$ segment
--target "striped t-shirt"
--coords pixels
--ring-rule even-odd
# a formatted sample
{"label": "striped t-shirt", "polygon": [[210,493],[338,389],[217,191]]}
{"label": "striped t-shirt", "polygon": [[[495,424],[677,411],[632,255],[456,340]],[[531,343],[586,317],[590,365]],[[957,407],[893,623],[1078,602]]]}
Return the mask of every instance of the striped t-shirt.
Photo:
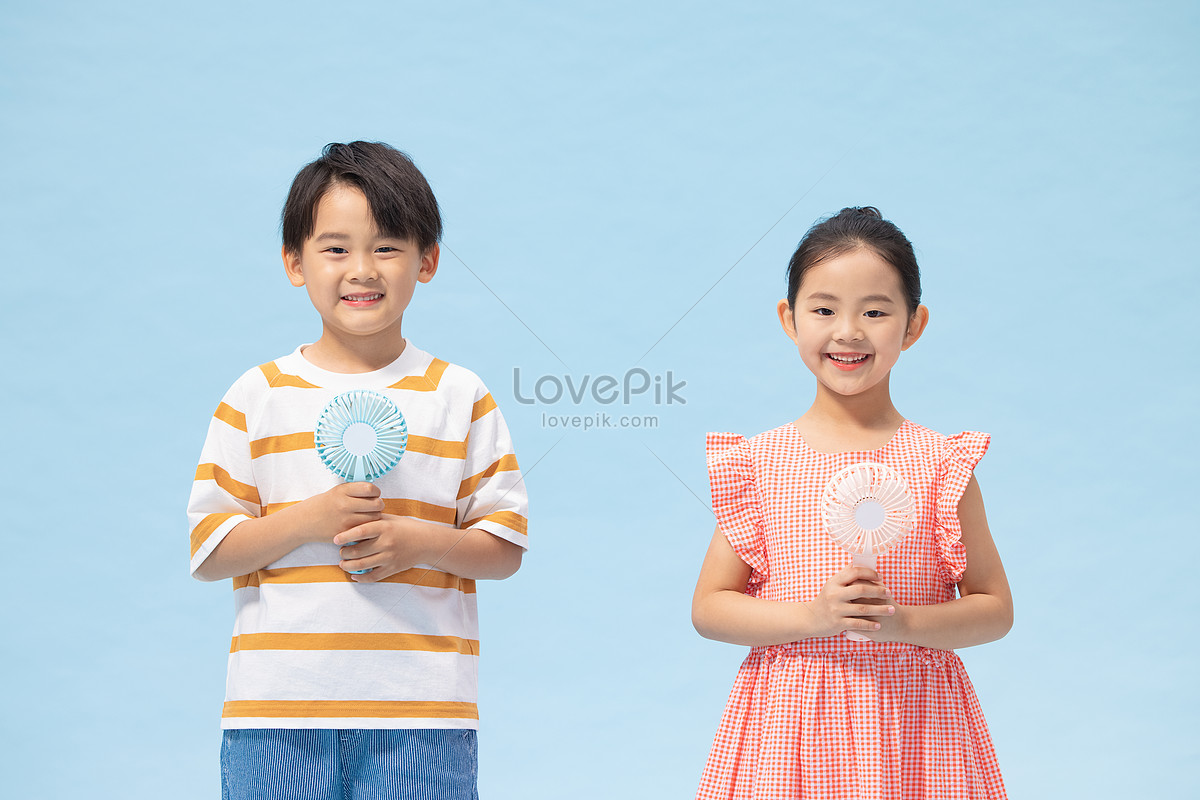
{"label": "striped t-shirt", "polygon": [[[234,578],[235,619],[222,724],[224,728],[477,728],[477,666],[479,649],[475,581],[420,565],[376,583],[355,583],[339,566],[339,548],[331,543],[309,543],[250,575]],[[245,373],[227,392],[211,421],[188,506],[193,573],[231,529],[248,518],[269,514],[335,487],[342,480],[325,468],[314,447],[314,430],[320,413],[334,396],[350,389],[371,389],[387,395],[401,409],[408,427],[407,450],[396,467],[377,481],[388,513],[465,529],[477,528],[526,548],[527,497],[505,421],[487,389],[475,374],[416,349],[410,342],[396,361],[381,370],[363,374],[330,373],[311,364],[297,351]]]}

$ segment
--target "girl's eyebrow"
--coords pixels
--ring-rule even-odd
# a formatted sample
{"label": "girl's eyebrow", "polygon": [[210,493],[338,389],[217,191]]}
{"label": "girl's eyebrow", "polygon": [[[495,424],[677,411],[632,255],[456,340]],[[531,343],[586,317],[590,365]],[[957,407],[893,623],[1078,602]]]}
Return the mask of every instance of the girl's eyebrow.
{"label": "girl's eyebrow", "polygon": [[348,240],[350,238],[348,234],[333,232],[325,232],[314,237],[314,241],[320,242],[329,240],[340,241]]}
{"label": "girl's eyebrow", "polygon": [[[887,295],[876,294],[867,296],[860,298],[859,302],[868,303],[886,303],[895,304],[895,300]],[[840,299],[836,296],[822,292],[818,292],[808,295],[807,300],[819,300],[836,301]]]}

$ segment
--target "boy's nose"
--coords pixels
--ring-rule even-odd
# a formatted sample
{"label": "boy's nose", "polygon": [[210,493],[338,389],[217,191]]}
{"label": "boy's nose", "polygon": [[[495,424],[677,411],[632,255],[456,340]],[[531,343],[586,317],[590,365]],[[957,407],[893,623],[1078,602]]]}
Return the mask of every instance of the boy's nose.
{"label": "boy's nose", "polygon": [[377,277],[377,273],[373,259],[366,256],[361,256],[353,260],[350,272],[351,279],[368,280],[373,280]]}

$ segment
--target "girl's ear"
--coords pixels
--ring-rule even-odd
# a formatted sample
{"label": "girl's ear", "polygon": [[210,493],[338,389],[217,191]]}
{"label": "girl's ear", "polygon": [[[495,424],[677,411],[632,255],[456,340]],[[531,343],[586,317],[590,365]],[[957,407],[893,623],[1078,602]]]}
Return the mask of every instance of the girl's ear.
{"label": "girl's ear", "polygon": [[912,346],[920,337],[928,324],[929,318],[929,311],[925,305],[919,305],[916,310],[910,318],[909,323],[902,346],[902,350],[906,350]]}
{"label": "girl's ear", "polygon": [[305,284],[301,266],[301,259],[299,254],[290,254],[285,246],[281,252],[287,276],[290,282],[293,286],[300,287]]}
{"label": "girl's ear", "polygon": [[794,343],[798,345],[796,331],[795,327],[794,312],[787,299],[781,299],[777,305],[777,311],[781,325],[785,333]]}

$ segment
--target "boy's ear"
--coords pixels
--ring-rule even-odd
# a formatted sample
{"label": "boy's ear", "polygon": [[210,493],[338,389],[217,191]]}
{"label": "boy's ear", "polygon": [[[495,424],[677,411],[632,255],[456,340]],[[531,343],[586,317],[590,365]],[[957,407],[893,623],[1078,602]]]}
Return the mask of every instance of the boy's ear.
{"label": "boy's ear", "polygon": [[418,281],[424,283],[429,283],[437,272],[440,255],[440,248],[438,243],[434,243],[429,249],[422,254],[420,269],[418,275]]}
{"label": "boy's ear", "polygon": [[287,276],[293,286],[302,287],[305,283],[301,267],[301,259],[299,254],[291,254],[285,246],[281,252]]}
{"label": "boy's ear", "polygon": [[781,299],[777,305],[777,311],[781,325],[785,333],[793,342],[798,344],[794,318],[794,312],[790,305],[786,299]]}
{"label": "boy's ear", "polygon": [[928,308],[924,305],[919,305],[909,321],[909,323],[902,346],[902,350],[906,350],[912,346],[920,337],[928,324],[929,318],[929,313]]}

